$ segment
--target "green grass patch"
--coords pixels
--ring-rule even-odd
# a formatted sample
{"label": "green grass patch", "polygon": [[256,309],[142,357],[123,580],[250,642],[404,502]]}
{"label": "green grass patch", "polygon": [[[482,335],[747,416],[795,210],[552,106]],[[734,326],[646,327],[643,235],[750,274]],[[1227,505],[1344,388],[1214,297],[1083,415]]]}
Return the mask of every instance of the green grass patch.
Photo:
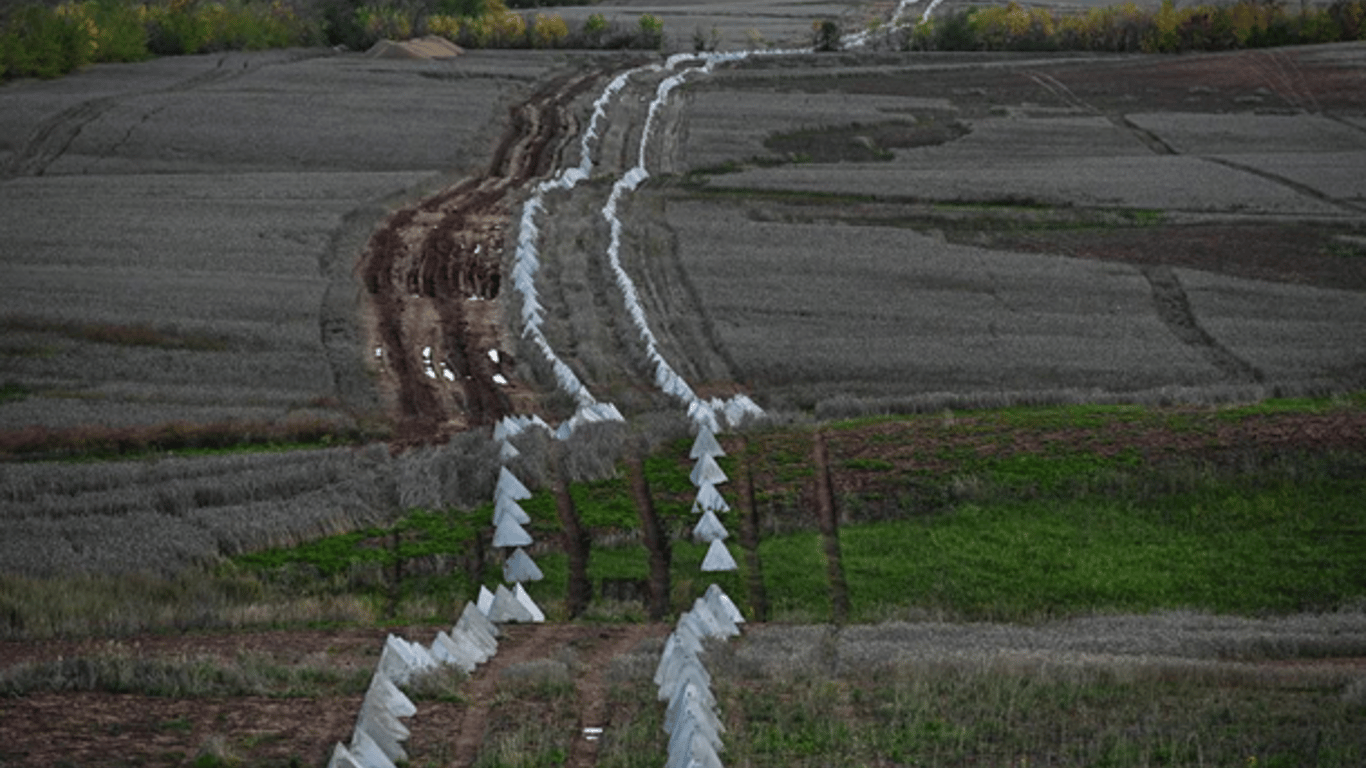
{"label": "green grass patch", "polygon": [[[1366,594],[1366,519],[1360,504],[1366,481],[1326,481],[1303,484],[1281,483],[1264,489],[1214,483],[1203,490],[1136,503],[1093,497],[1062,501],[1023,501],[964,505],[952,513],[921,521],[898,521],[841,528],[841,547],[854,617],[867,621],[887,616],[889,608],[915,606],[973,619],[1030,620],[1089,612],[1138,612],[1182,608],[1241,614],[1330,610]],[[791,595],[769,597],[798,603],[809,587]],[[783,589],[785,581],[776,578],[773,590]],[[811,600],[810,610],[818,610],[823,603]]]}

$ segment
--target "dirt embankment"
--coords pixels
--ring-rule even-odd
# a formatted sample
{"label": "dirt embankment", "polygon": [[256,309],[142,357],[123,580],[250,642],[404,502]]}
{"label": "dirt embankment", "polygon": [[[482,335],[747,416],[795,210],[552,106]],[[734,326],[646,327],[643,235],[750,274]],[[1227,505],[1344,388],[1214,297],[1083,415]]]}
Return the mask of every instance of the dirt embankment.
{"label": "dirt embankment", "polygon": [[460,431],[492,423],[508,413],[527,409],[535,395],[513,378],[514,361],[501,324],[504,255],[512,246],[508,241],[515,202],[529,183],[552,174],[565,147],[580,129],[572,105],[608,72],[598,67],[552,79],[511,112],[508,125],[485,175],[464,181],[414,205],[396,211],[371,238],[356,268],[364,287],[362,319],[378,371],[381,396],[395,424],[398,445],[439,442]]}

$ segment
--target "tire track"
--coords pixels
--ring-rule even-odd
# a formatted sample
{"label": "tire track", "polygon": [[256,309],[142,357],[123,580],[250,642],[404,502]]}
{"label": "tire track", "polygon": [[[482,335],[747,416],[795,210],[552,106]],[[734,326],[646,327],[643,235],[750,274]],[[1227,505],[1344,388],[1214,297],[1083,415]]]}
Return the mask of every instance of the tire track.
{"label": "tire track", "polygon": [[1235,354],[1216,339],[1203,328],[1190,305],[1188,297],[1174,271],[1166,264],[1142,268],[1142,273],[1149,283],[1153,293],[1153,305],[1158,317],[1178,340],[1198,351],[1230,381],[1240,383],[1261,383],[1264,379],[1263,372]]}
{"label": "tire track", "polygon": [[356,268],[365,289],[363,301],[364,334],[372,341],[381,375],[381,395],[395,424],[396,446],[441,442],[455,432],[492,423],[515,410],[517,401],[534,397],[513,379],[514,358],[503,346],[498,299],[502,296],[505,238],[512,225],[512,198],[534,180],[549,175],[580,126],[569,108],[605,71],[598,69],[559,76],[542,86],[528,100],[510,110],[508,124],[484,176],[466,180],[392,215],[371,238]]}
{"label": "tire track", "polygon": [[[219,57],[213,68],[167,86],[143,91],[132,91],[85,101],[64,110],[41,122],[33,131],[23,145],[0,171],[0,182],[20,177],[44,175],[49,167],[66,153],[85,128],[98,120],[124,101],[149,96],[189,92],[207,86],[240,78],[264,67],[291,63],[324,54],[294,52],[278,60],[262,61],[262,57],[227,54]],[[129,133],[136,127],[131,125]]]}
{"label": "tire track", "polygon": [[508,667],[557,656],[569,647],[582,654],[574,664],[589,671],[575,676],[575,691],[578,708],[575,732],[576,736],[566,765],[586,768],[596,763],[600,741],[584,738],[584,727],[608,727],[611,723],[611,713],[607,705],[609,686],[607,675],[612,659],[628,652],[645,640],[668,635],[669,624],[653,624],[602,626],[559,624],[503,625],[504,638],[500,640],[498,652],[466,681],[460,693],[472,703],[461,716],[459,727],[452,740],[454,754],[450,765],[458,768],[474,765],[479,759],[501,676]]}

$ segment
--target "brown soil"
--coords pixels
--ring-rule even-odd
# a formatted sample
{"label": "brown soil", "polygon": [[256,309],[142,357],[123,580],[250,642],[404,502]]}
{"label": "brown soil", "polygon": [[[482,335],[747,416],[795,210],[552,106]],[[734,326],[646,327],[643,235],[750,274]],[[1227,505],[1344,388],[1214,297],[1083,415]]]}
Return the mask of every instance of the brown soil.
{"label": "brown soil", "polygon": [[[144,695],[65,691],[32,694],[0,702],[0,766],[125,765],[176,766],[190,764],[201,749],[217,740],[247,765],[323,765],[335,743],[349,740],[363,696],[357,695],[286,698],[251,696],[176,699]],[[573,624],[505,626],[497,654],[462,685],[461,695],[469,703],[417,700],[417,714],[406,722],[412,733],[406,748],[413,764],[471,766],[484,742],[486,722],[502,670],[513,664],[553,657],[563,649],[573,647],[581,673],[575,678],[576,736],[587,726],[610,726],[605,675],[612,659],[637,647],[644,640],[666,636],[670,628],[664,624],[598,626]],[[143,636],[120,641],[119,648],[140,658],[178,659],[212,657],[227,663],[242,653],[258,654],[283,665],[324,661],[340,669],[367,671],[375,667],[388,629],[253,632],[221,635]],[[107,640],[45,643],[0,643],[3,666],[110,652]],[[578,738],[568,765],[589,766],[595,763],[597,743]],[[391,630],[413,641],[430,642],[438,627],[413,627]]]}
{"label": "brown soil", "polygon": [[[528,101],[512,109],[508,125],[485,175],[463,181],[419,203],[395,212],[371,239],[357,267],[367,295],[362,316],[380,375],[380,390],[395,424],[396,447],[443,441],[456,432],[493,423],[508,413],[536,412],[535,394],[514,378],[515,363],[502,319],[503,264],[514,203],[531,182],[549,176],[558,166],[557,159],[579,128],[571,105],[606,73],[600,68],[588,72],[562,76],[543,85]],[[501,375],[507,384],[498,383],[493,376]]]}

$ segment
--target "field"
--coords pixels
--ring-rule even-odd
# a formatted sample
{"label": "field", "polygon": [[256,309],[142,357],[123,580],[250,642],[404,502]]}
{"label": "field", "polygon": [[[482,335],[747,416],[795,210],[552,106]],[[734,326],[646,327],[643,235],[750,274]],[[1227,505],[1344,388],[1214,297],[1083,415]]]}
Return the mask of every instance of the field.
{"label": "field", "polygon": [[[689,73],[658,114],[643,149],[651,178],[621,202],[621,258],[662,355],[703,398],[749,393],[768,416],[722,436],[734,573],[699,574],[706,547],[691,541],[690,426],[676,398],[661,392],[608,258],[603,204],[640,154],[649,101],[670,71],[638,70],[604,110],[586,179],[545,195],[537,278],[545,341],[596,397],[619,406],[628,421],[582,428],[563,444],[533,431],[507,465],[536,492],[524,505],[545,579],[528,587],[551,621],[510,628],[497,656],[471,676],[443,675],[415,684],[409,765],[662,766],[667,742],[650,680],[672,617],[716,581],[750,617],[744,636],[708,649],[729,765],[1359,765],[1366,757],[1366,517],[1366,219],[1366,86],[1359,43],[1185,56],[874,51],[765,57]],[[489,541],[498,449],[486,427],[504,408],[563,420],[577,407],[519,321],[527,301],[496,281],[452,316],[442,308],[468,275],[431,257],[441,231],[504,277],[526,184],[579,162],[593,100],[612,77],[654,60],[642,52],[478,51],[447,61],[396,61],[311,49],[107,64],[50,84],[16,80],[0,88],[0,256],[8,292],[0,322],[0,526],[0,765],[319,765],[349,732],[387,632],[429,643],[502,565]],[[660,12],[681,48],[693,22],[725,48],[802,41],[813,18],[864,13],[853,6],[621,6],[611,13]],[[477,376],[489,349],[510,396],[421,371],[432,350],[448,369]],[[410,254],[371,270],[373,253]],[[566,516],[589,532],[573,541]]]}

